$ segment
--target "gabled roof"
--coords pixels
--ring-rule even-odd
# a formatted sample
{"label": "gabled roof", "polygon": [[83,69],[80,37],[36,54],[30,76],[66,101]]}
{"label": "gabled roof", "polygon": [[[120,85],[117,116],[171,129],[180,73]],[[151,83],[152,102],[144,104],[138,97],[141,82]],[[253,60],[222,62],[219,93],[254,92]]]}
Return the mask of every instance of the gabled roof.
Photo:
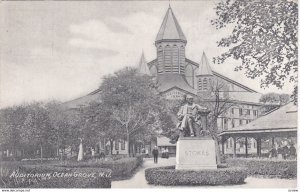
{"label": "gabled roof", "polygon": [[[222,79],[224,79],[224,80],[234,84],[250,92],[253,92],[258,93],[258,92],[246,86],[239,83],[238,82],[231,79],[223,75],[212,70],[212,74]],[[200,64],[191,60],[186,58],[186,62],[190,64],[200,68]]]}
{"label": "gabled roof", "polygon": [[250,133],[267,132],[271,132],[282,131],[280,132],[289,131],[296,131],[297,129],[297,106],[296,104],[295,106],[293,102],[291,102],[286,105],[268,114],[269,115],[262,116],[255,120],[245,125],[238,126],[238,127],[227,130],[221,133],[221,135],[225,134],[236,133]]}
{"label": "gabled roof", "polygon": [[163,21],[156,38],[156,41],[167,40],[182,40],[186,42],[186,39],[178,22],[170,6],[167,11]]}
{"label": "gabled roof", "polygon": [[138,72],[142,74],[151,75],[150,71],[144,56],[144,53],[142,53],[138,66]]}
{"label": "gabled roof", "polygon": [[210,65],[206,56],[205,52],[203,52],[203,53],[200,65],[199,64],[199,68],[197,72],[197,75],[206,75],[204,76],[208,75],[211,76],[213,75]]}
{"label": "gabled roof", "polygon": [[214,73],[212,74],[222,79],[232,83],[235,84],[235,85],[240,87],[250,92],[253,92],[258,93],[258,92],[240,83],[238,83],[238,82],[231,79],[223,75],[221,75],[221,74],[214,71],[211,71]]}
{"label": "gabled roof", "polygon": [[62,103],[62,107],[64,107],[66,109],[77,109],[81,107],[87,106],[90,103],[95,102],[100,100],[101,91],[102,90],[98,89],[92,92],[87,95],[83,96],[73,100]]}
{"label": "gabled roof", "polygon": [[164,75],[160,75],[157,77],[158,83],[158,88],[159,92],[164,92],[169,90],[173,88],[178,88],[192,94],[196,95],[197,93],[198,92],[194,89],[188,84],[183,76],[179,74],[162,74]]}

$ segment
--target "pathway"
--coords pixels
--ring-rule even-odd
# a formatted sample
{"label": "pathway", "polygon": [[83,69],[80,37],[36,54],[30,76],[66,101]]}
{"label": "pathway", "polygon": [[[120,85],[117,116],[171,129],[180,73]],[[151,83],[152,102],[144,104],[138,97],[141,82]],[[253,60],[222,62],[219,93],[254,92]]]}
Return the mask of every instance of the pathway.
{"label": "pathway", "polygon": [[[153,159],[144,159],[144,161],[143,165],[133,177],[128,180],[116,181],[112,181],[112,188],[160,188],[165,187],[169,188],[180,187],[196,187],[194,186],[161,186],[149,185],[146,180],[145,177],[145,169],[152,167],[157,167],[164,166],[175,165],[175,159],[176,158],[172,157],[168,159],[165,159],[159,158],[157,164],[154,164]],[[245,184],[239,185],[216,186],[197,186],[197,187],[222,188],[226,187],[227,188],[287,188],[291,189],[296,188],[297,184],[297,180],[295,179],[287,179],[267,178],[247,177],[245,181]]]}

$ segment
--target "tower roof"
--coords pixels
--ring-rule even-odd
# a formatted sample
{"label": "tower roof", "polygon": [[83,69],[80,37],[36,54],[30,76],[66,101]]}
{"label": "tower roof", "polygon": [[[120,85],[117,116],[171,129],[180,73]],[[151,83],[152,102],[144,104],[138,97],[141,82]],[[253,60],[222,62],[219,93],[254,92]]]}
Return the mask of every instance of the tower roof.
{"label": "tower roof", "polygon": [[150,75],[150,71],[144,56],[144,52],[143,52],[140,59],[138,66],[138,72],[142,74]]}
{"label": "tower roof", "polygon": [[205,52],[203,52],[202,58],[200,63],[199,68],[197,75],[213,75],[210,65],[206,56]]}
{"label": "tower roof", "polygon": [[185,35],[184,35],[180,26],[170,6],[167,11],[161,26],[156,38],[156,41],[165,40],[181,40],[186,41]]}

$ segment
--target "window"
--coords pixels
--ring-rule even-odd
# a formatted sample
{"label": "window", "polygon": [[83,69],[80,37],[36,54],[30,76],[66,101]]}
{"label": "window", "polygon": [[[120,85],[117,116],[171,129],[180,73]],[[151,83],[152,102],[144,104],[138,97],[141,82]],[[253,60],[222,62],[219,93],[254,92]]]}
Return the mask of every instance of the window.
{"label": "window", "polygon": [[121,140],[121,150],[125,150],[125,141],[123,140]]}
{"label": "window", "polygon": [[257,110],[253,110],[253,114],[256,118],[257,114]]}
{"label": "window", "polygon": [[256,142],[254,141],[253,143],[253,147],[256,148]]}
{"label": "window", "polygon": [[223,121],[224,125],[224,129],[227,130],[228,129],[228,125],[227,122],[228,124],[228,119],[224,118]]}
{"label": "window", "polygon": [[115,141],[115,150],[119,150],[119,141]]}
{"label": "window", "polygon": [[203,83],[203,90],[207,90],[207,80],[208,79],[204,78]]}
{"label": "window", "polygon": [[178,71],[179,73],[179,66],[180,68],[179,63],[179,50],[177,46],[175,45],[173,45],[172,55],[173,63],[173,72],[177,73]]}
{"label": "window", "polygon": [[234,147],[233,146],[233,144],[232,139],[229,139],[230,148]]}
{"label": "window", "polygon": [[164,66],[163,61],[163,50],[162,46],[159,46],[157,54],[158,62],[158,73],[162,73],[163,71],[163,64]]}
{"label": "window", "polygon": [[179,57],[180,65],[180,73],[183,74],[185,73],[185,48],[186,47],[182,46],[180,48],[180,57],[179,55],[180,59]]}
{"label": "window", "polygon": [[234,114],[234,108],[231,108],[231,114]]}
{"label": "window", "polygon": [[165,72],[170,73],[172,72],[172,60],[171,62],[172,56],[172,49],[168,44],[165,48],[164,55],[164,64]]}
{"label": "window", "polygon": [[240,118],[239,123],[241,126],[243,123],[243,122]]}
{"label": "window", "polygon": [[247,109],[247,115],[250,115],[250,111],[251,110]]}
{"label": "window", "polygon": [[201,78],[199,78],[198,85],[198,89],[201,90],[202,90],[202,82]]}
{"label": "window", "polygon": [[239,109],[239,115],[241,116],[243,113],[243,109]]}
{"label": "window", "polygon": [[232,128],[236,127],[235,126],[235,123],[233,118],[232,120]]}

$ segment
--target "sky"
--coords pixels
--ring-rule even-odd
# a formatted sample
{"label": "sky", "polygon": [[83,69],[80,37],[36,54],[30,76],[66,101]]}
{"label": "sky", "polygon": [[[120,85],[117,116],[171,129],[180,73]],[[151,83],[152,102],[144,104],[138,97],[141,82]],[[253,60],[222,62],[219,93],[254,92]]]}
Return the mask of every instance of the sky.
{"label": "sky", "polygon": [[[25,102],[57,100],[64,102],[83,96],[97,89],[100,85],[103,77],[126,66],[137,66],[138,62],[143,51],[148,62],[156,58],[156,49],[154,43],[156,36],[169,5],[169,1],[72,1],[66,2],[48,1],[6,2],[0,1],[0,108],[21,104]],[[200,62],[204,50],[214,70],[234,80],[262,93],[272,92],[291,93],[294,86],[288,84],[282,90],[272,87],[265,89],[260,88],[260,79],[247,79],[243,72],[235,72],[234,68],[240,61],[229,60],[224,64],[219,65],[213,64],[212,59],[227,50],[217,46],[217,41],[231,33],[229,29],[217,30],[211,24],[211,20],[216,17],[214,8],[218,0],[202,0],[198,1],[171,1],[171,7],[187,39],[186,52],[186,57],[196,62]]]}

